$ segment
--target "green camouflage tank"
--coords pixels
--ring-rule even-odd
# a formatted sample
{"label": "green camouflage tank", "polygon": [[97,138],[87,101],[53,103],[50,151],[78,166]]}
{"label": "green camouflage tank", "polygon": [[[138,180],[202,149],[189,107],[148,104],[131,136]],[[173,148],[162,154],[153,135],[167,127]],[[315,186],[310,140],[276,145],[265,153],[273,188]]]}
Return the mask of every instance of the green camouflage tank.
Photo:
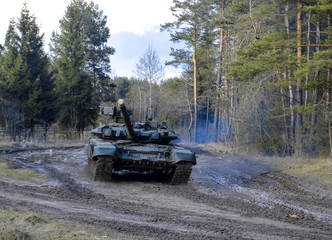
{"label": "green camouflage tank", "polygon": [[167,129],[167,125],[164,121],[161,125],[156,122],[150,121],[143,123],[135,123],[131,121],[123,100],[121,98],[118,102],[119,107],[105,108],[103,113],[111,116],[113,122],[108,125],[102,125],[90,132],[99,138],[94,139],[90,139],[86,147],[89,162],[88,163],[90,171],[93,175],[95,181],[111,181],[113,171],[120,171],[124,170],[162,174],[167,176],[171,184],[183,184],[188,182],[193,165],[196,165],[195,153],[183,148],[169,143],[179,137],[172,131]]}

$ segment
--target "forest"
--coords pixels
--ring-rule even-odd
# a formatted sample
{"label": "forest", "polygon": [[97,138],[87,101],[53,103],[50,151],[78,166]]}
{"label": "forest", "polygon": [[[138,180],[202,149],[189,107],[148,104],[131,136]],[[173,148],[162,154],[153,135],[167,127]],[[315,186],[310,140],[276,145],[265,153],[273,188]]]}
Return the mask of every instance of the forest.
{"label": "forest", "polygon": [[151,116],[158,121],[166,121],[169,127],[195,143],[213,142],[233,147],[243,152],[257,151],[263,154],[274,154],[282,156],[305,155],[332,156],[332,79],[331,75],[332,61],[331,17],[332,7],[330,0],[174,0],[170,10],[175,17],[175,21],[161,24],[160,31],[170,32],[170,42],[181,43],[182,47],[169,49],[172,60],[166,63],[182,69],[181,77],[164,79],[164,63],[160,62],[157,52],[150,46],[137,62],[136,75],[131,78],[121,76],[111,77],[111,64],[109,58],[117,50],[108,44],[110,31],[106,24],[108,19],[95,3],[82,0],[72,0],[67,7],[63,17],[59,22],[61,32],[53,32],[49,52],[45,52],[44,35],[40,30],[37,20],[25,4],[17,21],[11,18],[4,44],[0,46],[0,124],[3,136],[9,136],[11,141],[32,141],[41,130],[45,140],[49,129],[65,131],[70,139],[81,137],[84,132],[107,120],[101,114],[101,107],[116,104],[117,98],[124,98],[128,107],[133,111],[132,119],[136,121],[145,121],[146,116]]}

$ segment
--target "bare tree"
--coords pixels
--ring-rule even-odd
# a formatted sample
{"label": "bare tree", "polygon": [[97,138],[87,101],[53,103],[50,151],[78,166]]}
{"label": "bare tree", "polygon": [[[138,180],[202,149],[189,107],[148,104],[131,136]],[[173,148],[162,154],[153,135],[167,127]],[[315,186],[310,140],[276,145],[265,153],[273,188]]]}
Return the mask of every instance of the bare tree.
{"label": "bare tree", "polygon": [[161,63],[158,54],[153,48],[150,44],[142,58],[141,57],[136,65],[136,71],[139,79],[143,80],[148,81],[149,85],[149,99],[148,116],[152,115],[152,86],[154,83],[158,83],[162,78],[164,75],[164,67]]}

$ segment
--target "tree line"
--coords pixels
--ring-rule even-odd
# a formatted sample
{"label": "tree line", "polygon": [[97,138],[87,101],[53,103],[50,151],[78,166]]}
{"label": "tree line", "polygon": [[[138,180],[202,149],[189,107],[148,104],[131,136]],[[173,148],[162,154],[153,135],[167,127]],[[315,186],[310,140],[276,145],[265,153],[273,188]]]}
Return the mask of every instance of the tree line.
{"label": "tree line", "polygon": [[74,0],[68,5],[64,16],[60,21],[60,33],[53,32],[50,47],[50,52],[46,53],[44,49],[43,37],[38,26],[36,19],[30,12],[25,2],[18,21],[11,19],[6,36],[4,46],[1,46],[0,59],[0,84],[1,122],[5,132],[9,133],[13,141],[33,138],[36,125],[43,125],[45,130],[56,121],[60,127],[68,132],[71,138],[75,132],[81,133],[84,128],[95,123],[98,117],[101,102],[110,100],[110,93],[114,87],[109,76],[110,70],[110,63],[109,56],[114,53],[114,49],[107,44],[110,35],[106,17],[94,2],[87,3],[82,0]]}
{"label": "tree line", "polygon": [[171,54],[174,58],[168,64],[184,67],[182,79],[188,85],[190,98],[192,105],[188,110],[193,123],[192,136],[198,142],[203,141],[202,136],[214,137],[214,141],[234,144],[244,150],[252,148],[269,153],[275,153],[283,155],[302,155],[308,153],[323,153],[332,155],[331,122],[332,117],[331,106],[331,71],[332,61],[331,22],[332,4],[327,0],[198,0],[174,0],[171,9],[177,20],[162,25],[161,29],[171,32],[171,42],[185,42],[186,48],[172,49]]}
{"label": "tree line", "polygon": [[174,0],[171,9],[176,20],[161,25],[161,31],[169,31],[172,43],[182,42],[184,47],[171,49],[172,60],[166,63],[183,69],[180,77],[163,79],[163,67],[151,45],[137,64],[136,76],[130,79],[118,76],[111,79],[109,75],[110,69],[109,57],[115,50],[108,46],[109,30],[106,26],[106,18],[96,4],[75,0],[69,5],[60,25],[61,33],[53,33],[49,55],[43,51],[42,37],[34,19],[25,7],[18,22],[11,21],[6,37],[5,45],[1,47],[0,97],[1,105],[1,124],[15,136],[24,129],[33,134],[33,127],[37,122],[49,125],[55,122],[72,133],[82,131],[87,127],[102,121],[99,114],[101,104],[110,104],[120,97],[126,99],[127,106],[133,110],[133,120],[144,121],[147,114],[160,121],[166,120],[170,126],[197,143],[220,142],[247,151],[253,149],[263,152],[283,155],[332,154],[331,69],[332,62],[331,17],[332,8],[329,0]]}

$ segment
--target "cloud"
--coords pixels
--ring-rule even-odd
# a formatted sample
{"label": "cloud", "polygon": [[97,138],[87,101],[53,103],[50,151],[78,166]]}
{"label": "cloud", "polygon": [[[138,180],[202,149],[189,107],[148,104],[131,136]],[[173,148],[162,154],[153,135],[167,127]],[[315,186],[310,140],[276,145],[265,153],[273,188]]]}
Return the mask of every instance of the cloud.
{"label": "cloud", "polygon": [[159,31],[159,25],[169,21],[173,21],[173,17],[169,9],[172,3],[172,0],[120,0],[110,0],[108,1],[96,1],[108,16],[109,23],[110,25],[111,33],[128,32],[134,33],[138,35],[143,35],[145,32],[150,31],[157,25]]}
{"label": "cloud", "polygon": [[[110,29],[111,36],[110,45],[116,49],[116,54],[111,57],[111,66],[114,71],[112,75],[128,76],[129,77],[135,75],[136,63],[140,57],[144,54],[149,44],[151,44],[159,54],[162,63],[170,59],[169,54],[171,44],[169,41],[169,34],[164,32],[160,34],[160,24],[175,21],[169,8],[172,4],[172,0],[93,0],[94,3],[99,5],[99,9],[102,10],[108,19],[107,25]],[[58,0],[54,1],[46,0],[12,0],[5,1],[0,9],[0,19],[1,23],[0,34],[0,44],[4,43],[6,32],[11,18],[15,17],[15,21],[19,17],[24,2],[26,1],[31,14],[35,16],[41,32],[45,34],[44,38],[46,51],[48,51],[48,45],[53,31],[59,31],[59,20],[63,18],[66,10],[71,0]],[[167,67],[165,77],[171,77],[177,75],[178,70],[172,67]],[[90,0],[85,1],[90,3]]]}
{"label": "cloud", "polygon": [[[172,0],[100,0],[94,0],[93,2],[99,5],[99,9],[103,11],[106,16],[108,16],[108,25],[112,34],[122,32],[131,32],[138,35],[142,35],[146,32],[159,30],[159,25],[173,20],[173,17],[169,9],[172,4]],[[41,28],[41,32],[45,32],[45,39],[48,43],[52,32],[59,29],[59,20],[62,19],[71,0],[58,0],[54,1],[44,0],[11,0],[5,2],[0,9],[0,19],[2,26],[0,30],[0,42],[4,41],[5,35],[9,22],[10,18],[14,17],[16,19],[20,14],[24,2],[27,2],[30,12],[36,16],[37,22]]]}

